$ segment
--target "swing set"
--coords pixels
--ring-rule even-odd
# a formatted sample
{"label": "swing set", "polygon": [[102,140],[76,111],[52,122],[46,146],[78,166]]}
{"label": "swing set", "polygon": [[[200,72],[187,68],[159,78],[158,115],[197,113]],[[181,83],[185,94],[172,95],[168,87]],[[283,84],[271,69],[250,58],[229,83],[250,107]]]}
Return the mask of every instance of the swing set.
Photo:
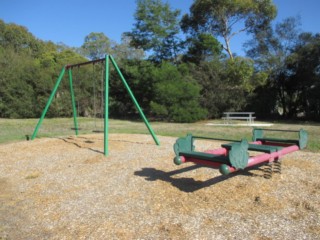
{"label": "swing set", "polygon": [[[68,72],[70,89],[73,115],[75,135],[79,135],[79,129],[77,115],[77,108],[75,98],[75,94],[73,84],[73,75],[72,70],[76,67],[78,68],[85,65],[94,64],[98,63],[105,64],[105,68],[102,85],[103,85],[104,89],[103,88],[104,94],[102,95],[103,99],[100,101],[104,103],[103,112],[104,122],[103,126],[104,138],[104,155],[108,157],[109,149],[108,139],[109,131],[109,123],[108,119],[109,113],[109,60],[110,60],[132,100],[147,128],[150,134],[151,134],[156,145],[160,145],[160,143],[137,101],[127,82],[123,76],[117,64],[114,59],[111,55],[106,55],[105,58],[90,61],[76,64],[68,65],[64,66],[61,71],[48,100],[40,118],[36,126],[32,135],[31,140],[35,139],[38,133],[40,127],[51,104],[53,99],[57,92],[59,86],[67,70]],[[96,118],[96,103],[94,98],[94,113]],[[95,85],[94,83],[94,96],[95,98]]]}

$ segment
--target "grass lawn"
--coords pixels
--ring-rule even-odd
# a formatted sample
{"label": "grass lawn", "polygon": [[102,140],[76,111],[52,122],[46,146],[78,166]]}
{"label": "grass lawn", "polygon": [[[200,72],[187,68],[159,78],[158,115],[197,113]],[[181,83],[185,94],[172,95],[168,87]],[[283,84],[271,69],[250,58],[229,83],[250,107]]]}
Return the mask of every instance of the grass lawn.
{"label": "grass lawn", "polygon": [[[151,125],[156,135],[179,137],[191,133],[196,136],[200,136],[231,139],[239,140],[243,138],[251,139],[253,127],[249,126],[229,125],[223,125],[221,120],[211,120],[188,124],[175,123],[157,122],[151,122]],[[31,136],[39,119],[0,119],[0,144],[9,142],[26,140],[26,135]],[[308,146],[308,150],[314,152],[320,152],[320,124],[308,122],[270,122],[274,126],[262,128],[278,129],[297,130],[302,128],[308,131],[309,137]],[[54,118],[52,119],[44,119],[43,123],[39,130],[37,137],[50,137],[76,135],[72,129],[73,123],[73,118]],[[109,133],[130,133],[149,134],[148,130],[143,122],[135,121],[119,120],[109,119]],[[92,134],[93,131],[99,131],[103,130],[103,123],[101,119],[83,118],[79,118],[79,122],[80,134]],[[296,138],[297,134],[278,132],[268,132],[269,137],[275,136],[283,138]]]}

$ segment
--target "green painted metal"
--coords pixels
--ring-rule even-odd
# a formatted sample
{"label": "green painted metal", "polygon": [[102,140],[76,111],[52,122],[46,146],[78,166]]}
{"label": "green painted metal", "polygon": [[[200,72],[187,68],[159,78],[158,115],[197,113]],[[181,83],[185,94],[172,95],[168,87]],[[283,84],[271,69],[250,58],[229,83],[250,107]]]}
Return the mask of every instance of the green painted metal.
{"label": "green painted metal", "polygon": [[245,139],[237,142],[233,142],[228,144],[224,144],[221,146],[228,149],[228,156],[217,155],[209,153],[202,152],[198,152],[194,151],[194,147],[193,142],[194,137],[188,133],[186,137],[182,137],[177,139],[173,147],[174,151],[176,155],[174,159],[174,163],[179,166],[181,163],[180,155],[181,156],[203,160],[216,162],[221,163],[228,164],[238,169],[243,169],[247,166],[249,157],[248,149],[249,145],[247,140]]}
{"label": "green painted metal", "polygon": [[109,150],[108,140],[109,130],[109,121],[108,123],[109,115],[109,110],[108,112],[109,106],[108,108],[109,104],[109,57],[107,54],[105,57],[105,79],[104,88],[105,93],[104,98],[104,155],[107,156],[108,156]]}
{"label": "green painted metal", "polygon": [[183,164],[182,163],[181,157],[180,156],[176,156],[176,158],[175,156],[173,162],[174,160],[174,164],[179,165]]}
{"label": "green painted metal", "polygon": [[121,79],[124,85],[130,96],[136,107],[139,112],[140,115],[149,131],[152,136],[154,140],[157,145],[160,145],[160,143],[155,134],[151,126],[145,116],[137,101],[130,88],[122,74],[115,61],[111,55],[109,57],[112,63]]}
{"label": "green painted metal", "polygon": [[249,145],[247,140],[246,139],[242,139],[240,143],[234,143],[231,148],[231,149],[228,153],[228,157],[230,162],[232,166],[238,169],[244,169],[248,164],[249,156],[248,149]]}
{"label": "green painted metal", "polygon": [[221,166],[220,164],[219,171],[222,175],[226,175],[230,174],[230,169],[228,165],[226,164],[222,164]]}
{"label": "green painted metal", "polygon": [[[249,144],[248,146],[248,150],[251,151],[261,152],[268,153],[274,152],[282,149],[284,147],[278,146],[261,145],[259,144]],[[230,150],[235,143],[226,143],[228,144],[223,144],[221,145],[222,147],[227,149]]]}
{"label": "green painted metal", "polygon": [[306,148],[308,140],[308,135],[307,131],[306,131],[302,129],[299,132],[299,148],[302,149]]}
{"label": "green painted metal", "polygon": [[74,91],[73,86],[72,69],[73,68],[69,68],[68,71],[69,77],[69,81],[71,97],[73,113],[74,125],[76,135],[78,135],[78,128],[77,113],[75,99]]}
{"label": "green painted metal", "polygon": [[174,151],[176,155],[176,157],[179,157],[180,152],[192,152],[194,148],[192,137],[192,135],[188,133],[186,137],[182,137],[177,139],[176,142],[173,147]]}
{"label": "green painted metal", "polygon": [[207,137],[197,136],[193,136],[193,139],[200,139],[209,140],[220,141],[235,142],[241,142],[238,140],[229,139],[221,138],[215,138]]}
{"label": "green painted metal", "polygon": [[65,73],[66,68],[64,67],[63,67],[58,78],[56,83],[50,96],[39,120],[31,138],[32,141],[37,135],[39,129],[45,116],[52,101],[54,96],[55,96],[57,90],[63,77]]}
{"label": "green painted metal", "polygon": [[104,88],[105,92],[104,99],[105,104],[104,107],[104,155],[107,156],[109,152],[108,138],[109,132],[109,99],[109,58],[112,63],[120,77],[123,83],[131,98],[139,112],[140,115],[157,145],[161,145],[155,134],[138,103],[135,98],[130,88],[118,67],[115,61],[111,55],[106,55],[105,58],[78,64],[64,66],[58,78],[40,118],[32,135],[31,140],[33,140],[37,135],[39,129],[46,114],[55,95],[66,70],[68,70],[71,95],[72,106],[73,110],[74,126],[75,126],[76,135],[78,135],[78,129],[77,110],[76,108],[74,91],[73,87],[72,70],[73,67],[78,67],[83,65],[92,64],[99,62],[105,62],[105,77]]}
{"label": "green painted metal", "polygon": [[[298,146],[299,146],[300,149],[304,149],[307,145],[308,139],[308,132],[303,129],[298,130],[300,131],[293,130],[289,130],[269,129],[253,129],[253,141],[261,140],[262,141],[274,142],[281,143],[294,144]],[[286,139],[272,138],[268,138],[264,137],[264,130],[267,131],[287,132],[298,133],[298,139]]]}
{"label": "green painted metal", "polygon": [[263,133],[263,129],[259,129],[255,128],[253,130],[253,135],[252,139],[253,141],[257,141],[258,138],[263,138],[264,134]]}
{"label": "green painted metal", "polygon": [[261,152],[268,153],[276,152],[284,148],[280,146],[272,146],[256,144],[249,144],[249,146],[248,150],[251,151]]}

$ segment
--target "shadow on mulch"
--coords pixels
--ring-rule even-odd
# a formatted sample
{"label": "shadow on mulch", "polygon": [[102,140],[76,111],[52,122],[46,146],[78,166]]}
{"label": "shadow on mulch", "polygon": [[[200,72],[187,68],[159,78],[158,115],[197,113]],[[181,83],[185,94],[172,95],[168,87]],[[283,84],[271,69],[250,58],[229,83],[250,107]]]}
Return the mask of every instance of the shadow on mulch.
{"label": "shadow on mulch", "polygon": [[[79,139],[84,143],[87,144],[94,144],[95,142],[96,141],[100,141],[99,140],[95,139],[93,142],[90,138],[83,137],[79,137],[75,138],[72,137],[64,138],[57,137],[57,139],[59,139],[65,142],[66,143],[72,144],[79,148],[84,148],[94,152],[104,154],[104,152],[93,148],[92,147],[84,146],[78,143]],[[124,140],[109,140],[109,142],[121,142],[138,144],[147,145],[154,145],[154,143],[132,141]],[[104,139],[100,140],[101,141],[104,141],[102,140]]]}
{"label": "shadow on mulch", "polygon": [[[59,139],[65,142],[66,143],[72,144],[79,148],[84,148],[90,150],[94,152],[103,154],[105,152],[95,149],[94,149],[90,147],[85,147],[81,145],[76,142],[75,141],[73,138],[56,138]],[[95,143],[95,142],[86,138],[83,139],[87,139],[83,142],[87,144],[91,144]]]}
{"label": "shadow on mulch", "polygon": [[254,168],[250,168],[249,170],[245,170],[229,174],[230,175],[221,175],[205,181],[199,181],[192,178],[187,178],[183,177],[181,178],[177,178],[171,177],[174,175],[194,170],[204,166],[194,165],[185,168],[180,169],[168,172],[167,172],[153,168],[143,168],[142,170],[134,172],[135,175],[143,177],[148,181],[154,181],[159,180],[171,183],[175,187],[176,187],[182,191],[187,192],[194,192],[203,188],[209,187],[213,185],[217,184],[225,180],[229,179],[238,175],[251,176],[257,176],[261,177],[261,176],[248,171]]}

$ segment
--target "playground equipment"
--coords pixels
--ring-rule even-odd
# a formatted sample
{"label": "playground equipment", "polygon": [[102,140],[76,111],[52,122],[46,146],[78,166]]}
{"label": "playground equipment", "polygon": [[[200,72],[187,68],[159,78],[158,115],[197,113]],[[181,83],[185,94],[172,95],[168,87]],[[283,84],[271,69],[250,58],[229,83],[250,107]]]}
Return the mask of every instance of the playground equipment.
{"label": "playground equipment", "polygon": [[[176,155],[174,159],[174,164],[179,165],[186,162],[190,162],[215,168],[218,168],[221,174],[226,175],[233,172],[261,164],[268,163],[279,162],[280,157],[289,153],[305,148],[308,140],[308,135],[306,131],[302,129],[298,131],[291,130],[261,129],[255,128],[253,131],[253,141],[249,143],[245,138],[240,141],[215,138],[198,137],[189,134],[185,137],[177,139],[173,147]],[[230,143],[221,144],[221,148],[213,150],[208,150],[204,152],[196,152],[194,144],[195,139],[229,141]],[[286,133],[290,132],[298,134],[298,139],[268,138],[264,136],[264,131],[269,131]],[[250,151],[260,153],[253,156],[248,155]]]}
{"label": "playground equipment", "polygon": [[79,131],[77,116],[77,111],[75,98],[75,94],[73,86],[73,80],[72,69],[76,67],[78,68],[84,65],[94,64],[101,63],[105,64],[104,81],[103,80],[104,92],[104,107],[103,111],[104,121],[104,155],[107,156],[108,154],[108,121],[109,111],[108,107],[109,97],[109,60],[110,60],[119,76],[121,80],[132,100],[145,124],[153,138],[156,145],[161,145],[157,138],[152,128],[139,105],[127,82],[123,76],[113,57],[110,55],[106,55],[105,58],[95,60],[76,64],[68,65],[64,66],[62,69],[53,89],[45,107],[32,135],[31,140],[35,139],[37,135],[38,131],[47,112],[51,104],[53,99],[57,92],[59,86],[65,74],[66,70],[68,71],[72,106],[73,112],[74,126],[75,134],[78,135],[78,129]]}

